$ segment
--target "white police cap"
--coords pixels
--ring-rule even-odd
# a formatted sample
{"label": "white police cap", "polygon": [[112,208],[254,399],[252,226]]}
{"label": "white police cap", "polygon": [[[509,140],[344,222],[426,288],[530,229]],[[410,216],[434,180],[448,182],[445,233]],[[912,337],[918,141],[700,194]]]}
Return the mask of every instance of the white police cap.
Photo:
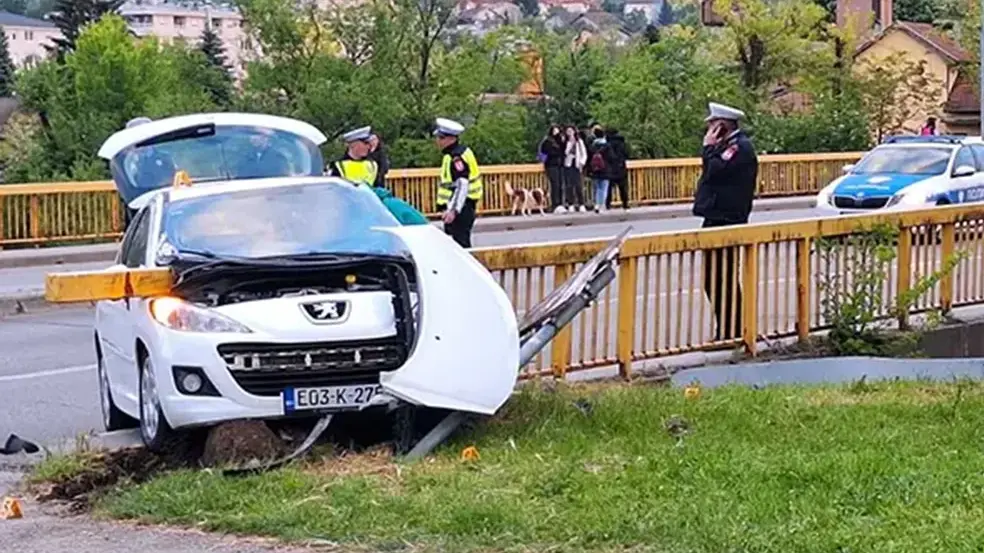
{"label": "white police cap", "polygon": [[717,103],[711,102],[708,104],[709,116],[705,118],[705,122],[715,119],[720,119],[737,121],[745,117],[745,113],[740,110]]}
{"label": "white police cap", "polygon": [[455,121],[444,118],[436,118],[435,123],[436,127],[434,131],[435,136],[443,135],[448,136],[458,136],[465,130],[463,125]]}
{"label": "white police cap", "polygon": [[372,131],[371,126],[367,126],[347,132],[342,137],[346,143],[350,143],[358,141],[367,141],[372,135]]}
{"label": "white police cap", "polygon": [[129,128],[137,126],[141,124],[152,122],[152,120],[148,117],[143,116],[137,117],[132,119],[127,122],[125,128]]}

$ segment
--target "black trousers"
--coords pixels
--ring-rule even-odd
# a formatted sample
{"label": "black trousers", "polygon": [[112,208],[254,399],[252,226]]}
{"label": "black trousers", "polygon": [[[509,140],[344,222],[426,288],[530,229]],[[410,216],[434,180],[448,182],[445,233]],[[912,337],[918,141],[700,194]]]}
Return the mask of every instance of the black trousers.
{"label": "black trousers", "polygon": [[[703,250],[703,272],[705,293],[711,303],[716,325],[714,340],[728,340],[742,336],[742,297],[739,273],[739,250],[735,247]],[[701,228],[709,228],[725,226],[735,223],[709,220],[705,219]]]}
{"label": "black trousers", "polygon": [[548,180],[551,204],[551,208],[555,208],[564,204],[563,189],[564,185],[563,170],[564,168],[560,166],[546,166],[546,172]]}
{"label": "black trousers", "polygon": [[617,188],[619,192],[619,196],[622,202],[622,207],[628,210],[629,204],[628,187],[627,176],[617,179],[610,179],[610,184],[606,201],[606,209],[611,209],[612,201],[614,193],[613,191]]}
{"label": "black trousers", "polygon": [[[467,199],[464,204],[461,211],[450,224],[444,223],[444,232],[449,235],[460,245],[464,248],[471,248],[471,237],[476,215],[476,201],[471,199]],[[438,210],[443,212],[446,209],[447,205],[438,205]]]}
{"label": "black trousers", "polygon": [[568,206],[584,206],[584,190],[581,172],[577,167],[563,167],[564,190],[563,205]]}

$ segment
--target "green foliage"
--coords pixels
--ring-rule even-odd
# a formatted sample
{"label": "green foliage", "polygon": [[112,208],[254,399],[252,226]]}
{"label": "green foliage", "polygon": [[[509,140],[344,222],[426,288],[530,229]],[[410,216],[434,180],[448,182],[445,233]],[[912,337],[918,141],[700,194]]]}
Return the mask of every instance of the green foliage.
{"label": "green foliage", "polygon": [[27,11],[27,4],[26,0],[0,0],[0,10],[20,15],[25,15]]}
{"label": "green foliage", "polygon": [[[888,224],[881,224],[841,237],[820,239],[815,242],[820,261],[817,283],[823,317],[832,328],[824,341],[832,354],[841,355],[913,356],[921,332],[891,332],[887,331],[888,317],[906,317],[918,300],[930,292],[946,274],[950,274],[967,253],[959,252],[944,260],[940,270],[918,278],[905,293],[900,294],[893,303],[889,303],[889,282],[892,266],[897,265],[899,229]],[[906,228],[903,232],[921,233],[939,243],[936,227]],[[936,318],[930,317],[930,327]]]}
{"label": "green foliage", "polygon": [[8,41],[4,27],[0,27],[0,97],[9,97],[13,91],[15,80],[15,68],[10,56]]}
{"label": "green foliage", "polygon": [[904,124],[922,112],[933,116],[942,107],[939,92],[944,84],[928,70],[924,59],[917,62],[907,59],[905,52],[896,52],[888,56],[874,60],[865,60],[860,63],[858,85],[868,114],[872,132],[879,141],[885,136],[898,133],[904,129]]}
{"label": "green foliage", "polygon": [[[803,0],[777,4],[763,0],[740,0],[747,11],[721,32],[696,26],[697,1],[663,2],[658,23],[677,20],[677,25],[649,25],[626,48],[602,40],[576,41],[574,33],[548,31],[536,20],[505,26],[479,37],[454,31],[454,0],[400,0],[364,3],[344,10],[272,0],[236,0],[252,31],[244,49],[259,48],[265,55],[245,67],[248,76],[235,88],[218,34],[206,29],[197,48],[133,39],[117,15],[99,18],[100,11],[112,11],[118,0],[61,1],[56,19],[65,31],[64,55],[20,72],[14,87],[36,122],[17,130],[29,143],[5,148],[6,181],[105,177],[104,163],[93,156],[100,143],[134,116],[160,117],[197,111],[229,109],[277,114],[307,120],[331,138],[323,149],[328,157],[342,153],[339,135],[357,126],[371,125],[386,143],[393,167],[434,166],[440,158],[430,133],[434,117],[453,117],[466,125],[465,139],[484,164],[533,162],[540,137],[551,123],[583,126],[596,122],[621,129],[635,157],[691,157],[699,150],[707,101],[730,103],[749,113],[749,129],[762,153],[859,150],[869,146],[868,128],[886,128],[883,113],[904,114],[914,96],[887,93],[852,74],[847,53],[853,49],[826,22],[823,8]],[[541,56],[544,96],[537,99],[509,97],[530,75],[521,60],[531,50]],[[791,85],[807,97],[807,110],[779,114],[769,93],[778,84]],[[931,86],[931,81],[908,79],[907,86]]]}
{"label": "green foliage", "polygon": [[75,48],[76,42],[85,26],[97,21],[105,14],[116,13],[124,0],[58,0],[50,17],[50,21],[62,32],[62,36],[50,40],[54,44],[44,46],[50,51],[54,51],[60,59]]}

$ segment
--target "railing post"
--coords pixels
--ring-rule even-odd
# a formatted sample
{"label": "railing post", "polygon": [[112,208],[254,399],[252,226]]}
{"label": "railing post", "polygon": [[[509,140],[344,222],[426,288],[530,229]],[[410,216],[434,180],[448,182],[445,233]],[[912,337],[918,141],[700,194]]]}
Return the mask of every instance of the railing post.
{"label": "railing post", "polygon": [[29,224],[30,233],[30,237],[36,242],[40,239],[40,200],[38,195],[31,195],[29,203],[30,225]]}
{"label": "railing post", "polygon": [[4,209],[6,201],[4,196],[0,196],[0,250],[2,250],[5,239],[4,228]]}
{"label": "railing post", "polygon": [[[898,275],[897,298],[900,299],[911,289],[912,265],[912,228],[903,226],[900,233],[898,244]],[[906,305],[897,315],[900,329],[907,329],[910,306]]]}
{"label": "railing post", "polygon": [[744,264],[742,274],[742,303],[743,339],[746,351],[753,357],[757,355],[758,291],[758,243],[744,245]]}
{"label": "railing post", "polygon": [[[943,223],[942,234],[941,257],[941,262],[944,266],[953,255],[955,248],[955,222]],[[941,305],[943,313],[947,313],[951,310],[953,302],[954,284],[953,271],[947,271],[943,273],[940,284],[941,290]]]}
{"label": "railing post", "polygon": [[797,298],[797,315],[796,326],[797,336],[800,341],[805,341],[809,338],[810,326],[810,304],[812,284],[811,271],[811,241],[808,237],[796,241],[797,255],[796,282]]}
{"label": "railing post", "polygon": [[[552,344],[551,355],[554,376],[561,379],[565,378],[567,370],[570,364],[572,340],[572,332],[573,322],[559,331]],[[554,288],[558,287],[564,284],[566,280],[570,277],[573,271],[573,266],[570,264],[562,264],[555,267],[554,276]]]}
{"label": "railing post", "polygon": [[635,335],[635,324],[637,285],[637,257],[621,258],[619,262],[618,293],[617,326],[616,349],[620,376],[626,379],[630,378],[632,373],[633,351]]}

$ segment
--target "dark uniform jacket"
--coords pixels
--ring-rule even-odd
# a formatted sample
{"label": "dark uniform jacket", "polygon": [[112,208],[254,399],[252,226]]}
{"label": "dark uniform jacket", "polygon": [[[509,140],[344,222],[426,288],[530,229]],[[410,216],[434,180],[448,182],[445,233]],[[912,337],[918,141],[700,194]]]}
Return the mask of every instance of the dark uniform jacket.
{"label": "dark uniform jacket", "polygon": [[389,157],[385,145],[380,141],[375,151],[369,153],[368,158],[369,159],[376,162],[377,166],[377,173],[376,180],[374,184],[375,187],[385,187],[386,183],[385,178],[390,168]]}
{"label": "dark uniform jacket", "polygon": [[739,132],[716,145],[703,147],[702,156],[702,173],[699,180],[692,212],[696,216],[703,217],[709,224],[742,224],[748,222],[756,187],[758,168],[758,159],[751,141],[743,131]]}

